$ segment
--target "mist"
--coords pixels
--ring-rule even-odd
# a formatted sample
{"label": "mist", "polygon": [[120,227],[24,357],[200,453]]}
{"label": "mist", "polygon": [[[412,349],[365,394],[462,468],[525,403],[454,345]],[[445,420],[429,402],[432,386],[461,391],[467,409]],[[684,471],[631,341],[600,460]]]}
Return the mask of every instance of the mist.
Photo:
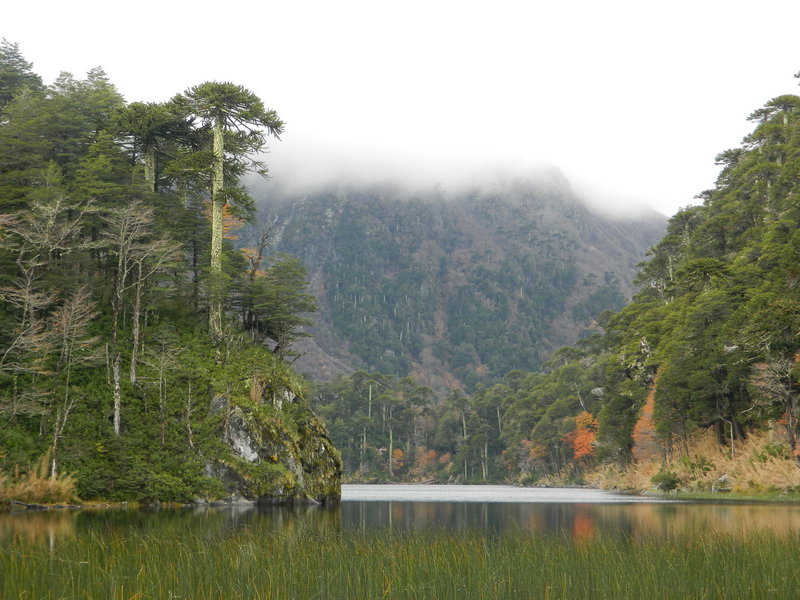
{"label": "mist", "polygon": [[341,149],[312,145],[302,148],[277,142],[269,154],[262,157],[270,167],[269,181],[249,177],[247,185],[258,197],[303,195],[324,188],[345,188],[378,189],[391,194],[399,201],[417,196],[436,197],[444,201],[452,201],[470,192],[511,193],[511,187],[521,184],[542,194],[566,194],[570,201],[577,200],[593,213],[616,219],[636,219],[651,215],[663,214],[652,206],[640,195],[615,191],[614,186],[595,177],[569,173],[544,159],[533,160],[510,156],[471,155],[465,152],[453,151],[438,155],[422,151],[415,157],[387,149]]}

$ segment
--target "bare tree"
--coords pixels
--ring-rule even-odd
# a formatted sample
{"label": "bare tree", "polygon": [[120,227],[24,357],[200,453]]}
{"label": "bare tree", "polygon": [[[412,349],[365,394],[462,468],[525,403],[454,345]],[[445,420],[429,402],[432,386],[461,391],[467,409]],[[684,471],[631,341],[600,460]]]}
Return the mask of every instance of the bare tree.
{"label": "bare tree", "polygon": [[34,376],[46,372],[45,358],[49,353],[53,340],[47,330],[47,316],[56,304],[57,295],[47,289],[45,278],[47,274],[63,264],[66,256],[89,246],[80,236],[80,228],[85,215],[92,208],[89,203],[78,206],[70,202],[59,186],[58,168],[51,164],[43,175],[43,185],[32,198],[28,210],[11,215],[0,215],[0,246],[15,254],[16,274],[10,285],[0,289],[0,300],[11,306],[16,319],[12,328],[5,332],[3,346],[0,350],[0,376],[4,375],[12,377],[11,403],[1,408],[13,416],[21,412],[42,412],[42,394],[28,382],[21,389],[16,385],[21,376]]}
{"label": "bare tree", "polygon": [[[168,382],[168,374],[178,366],[178,357],[180,353],[179,346],[166,336],[160,336],[150,345],[142,362],[155,371],[155,378],[147,378],[146,382],[154,385],[157,389],[159,407],[160,435],[161,447],[165,445],[166,437]],[[187,402],[187,413],[191,413],[191,401],[190,398]],[[190,446],[192,442],[192,435],[191,426],[189,426],[189,432]]]}
{"label": "bare tree", "polygon": [[76,399],[72,393],[71,380],[72,371],[76,367],[99,359],[98,347],[99,337],[89,335],[88,326],[97,314],[94,303],[88,290],[84,287],[80,287],[64,302],[56,309],[48,320],[48,330],[53,338],[54,355],[56,353],[54,372],[58,386],[63,389],[56,408],[53,429],[52,447],[50,457],[50,476],[56,479],[58,470],[58,450],[69,415],[75,405]]}
{"label": "bare tree", "polygon": [[121,427],[121,349],[119,343],[120,320],[129,295],[133,291],[133,312],[131,381],[135,384],[140,331],[141,303],[142,286],[155,274],[164,270],[177,255],[178,245],[166,240],[152,238],[152,211],[137,200],[115,209],[105,216],[104,220],[108,227],[103,235],[109,252],[115,259],[112,298],[112,327],[110,344],[113,397],[113,425],[115,434],[119,435]]}
{"label": "bare tree", "polygon": [[[751,387],[753,392],[754,406],[767,408],[777,406],[784,412],[787,441],[792,454],[796,453],[798,428],[800,421],[800,390],[795,382],[793,374],[795,363],[787,358],[774,358],[765,363],[758,363],[753,366],[753,375],[751,379]],[[796,457],[800,460],[800,456]]]}

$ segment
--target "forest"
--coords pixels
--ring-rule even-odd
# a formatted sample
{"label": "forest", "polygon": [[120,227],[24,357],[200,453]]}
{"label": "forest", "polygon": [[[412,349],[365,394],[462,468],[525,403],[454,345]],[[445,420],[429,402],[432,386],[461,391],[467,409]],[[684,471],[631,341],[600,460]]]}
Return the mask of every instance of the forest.
{"label": "forest", "polygon": [[[262,190],[260,206],[269,223],[277,221],[278,236],[274,247],[298,257],[307,269],[319,307],[313,328],[316,346],[296,362],[296,367],[318,379],[330,379],[342,362],[352,369],[415,377],[442,397],[457,386],[470,393],[478,383],[489,384],[513,369],[538,370],[553,351],[593,331],[595,317],[607,309],[620,309],[632,294],[636,265],[665,232],[666,218],[652,211],[615,218],[592,209],[571,189],[570,182],[556,169],[533,169],[495,181],[466,184],[458,189],[415,188],[393,181],[359,184],[336,180],[307,189],[283,185],[279,176]],[[242,238],[251,246],[256,240],[243,231]]]}
{"label": "forest", "polygon": [[[403,285],[437,296],[437,283],[408,269],[371,286],[376,264],[411,261],[383,230],[374,236],[358,214],[347,217],[376,248],[328,259],[302,247],[302,219],[294,221],[293,256],[273,248],[275,229],[257,224],[255,200],[242,184],[244,176],[267,177],[262,151],[285,130],[280,117],[249,90],[231,83],[203,82],[161,103],[126,102],[100,67],[80,79],[66,72],[46,86],[14,44],[4,40],[0,46],[0,474],[0,502],[24,485],[50,490],[54,501],[74,499],[185,501],[229,495],[221,469],[231,470],[252,496],[336,497],[340,466],[349,480],[603,484],[635,487],[623,474],[639,470],[639,485],[712,487],[729,474],[745,486],[800,491],[798,456],[800,313],[800,96],[775,97],[749,116],[754,128],[739,146],[716,155],[720,171],[715,186],[669,220],[666,233],[641,262],[633,299],[623,308],[620,282],[611,271],[595,273],[586,295],[570,309],[583,325],[578,340],[547,355],[520,356],[542,332],[579,278],[568,258],[569,240],[542,236],[538,243],[553,255],[540,276],[532,264],[506,262],[491,273],[478,261],[448,297],[448,319],[435,304],[405,296]],[[331,281],[329,311],[365,368],[324,381],[309,381],[291,367],[317,306],[305,269],[322,266]],[[256,423],[265,451],[254,464],[232,453],[236,423]],[[420,380],[414,368],[432,356],[456,373],[444,395]],[[725,462],[738,456],[754,471],[786,470],[770,483]],[[444,324],[452,325],[434,348],[424,333]],[[410,236],[411,224],[398,215],[393,233]],[[458,295],[469,287],[482,295],[471,304]],[[540,311],[533,321],[519,316],[529,303]],[[521,232],[510,254],[535,237]],[[523,290],[501,278],[526,276]],[[491,202],[479,218],[498,218]]]}
{"label": "forest", "polygon": [[[387,378],[379,373],[358,372],[319,387],[314,402],[342,452],[346,473],[358,479],[403,477],[421,480],[604,483],[620,487],[693,487],[702,492],[735,477],[741,489],[799,491],[798,465],[800,289],[797,270],[800,257],[800,96],[786,95],[771,99],[747,117],[754,125],[739,147],[718,153],[719,175],[714,188],[698,194],[699,204],[682,209],[670,219],[665,236],[651,249],[639,268],[638,290],[630,303],[617,312],[607,311],[595,318],[597,329],[574,344],[555,351],[537,371],[512,370],[494,382],[479,385],[469,394],[456,390],[439,403],[410,379]],[[638,485],[618,474],[639,471]]]}
{"label": "forest", "polygon": [[[179,93],[164,103],[126,103],[101,67],[90,70],[82,80],[66,72],[46,86],[14,43],[3,40],[0,50],[0,487],[0,500],[22,496],[48,501],[91,500],[185,501],[229,496],[231,477],[249,497],[265,496],[331,498],[338,496],[337,455],[304,399],[305,384],[285,361],[316,303],[306,291],[305,271],[296,258],[277,254],[265,260],[266,233],[253,248],[234,249],[235,230],[254,217],[254,201],[240,182],[245,173],[267,176],[267,166],[259,160],[269,138],[280,137],[285,123],[252,92],[234,83],[206,82]],[[230,450],[236,424],[253,423],[272,437],[261,444],[258,460],[246,460]]]}

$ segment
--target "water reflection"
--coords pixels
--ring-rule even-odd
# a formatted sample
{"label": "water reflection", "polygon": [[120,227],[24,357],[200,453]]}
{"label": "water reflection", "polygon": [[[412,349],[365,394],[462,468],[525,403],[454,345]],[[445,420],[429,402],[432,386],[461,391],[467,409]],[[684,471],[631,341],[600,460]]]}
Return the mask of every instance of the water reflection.
{"label": "water reflection", "polygon": [[339,509],[307,506],[297,507],[259,507],[248,505],[215,507],[208,506],[162,509],[151,508],[135,509],[86,509],[75,511],[30,511],[12,514],[0,514],[0,547],[16,538],[51,543],[56,539],[77,536],[94,536],[101,538],[112,535],[197,535],[216,540],[223,540],[249,529],[268,536],[279,532],[285,537],[330,529],[341,530]]}
{"label": "water reflection", "polygon": [[[369,493],[372,500],[346,500],[337,507],[261,507],[249,506],[215,507],[207,506],[177,509],[123,509],[32,512],[0,515],[0,548],[18,539],[33,540],[53,547],[57,540],[86,535],[97,537],[158,534],[179,536],[194,535],[213,540],[224,540],[245,531],[258,535],[290,537],[325,531],[355,532],[387,528],[408,532],[426,530],[488,532],[495,534],[514,532],[535,535],[558,535],[580,541],[598,535],[624,535],[635,539],[691,536],[700,532],[740,535],[763,530],[784,534],[800,535],[800,505],[764,504],[628,502],[625,497],[614,497],[606,503],[591,490],[571,490],[567,492],[548,492],[546,500],[534,501],[530,495],[522,502],[445,500],[439,495],[436,501],[396,501],[397,489],[384,489],[389,500],[380,500],[381,489],[395,486],[371,486]],[[501,489],[499,498],[506,498],[509,492]],[[455,498],[466,492],[463,488],[455,491]],[[422,497],[443,492],[428,490]]]}
{"label": "water reflection", "polygon": [[640,538],[690,536],[700,532],[741,535],[754,531],[765,530],[783,534],[800,534],[800,505],[755,505],[692,503],[669,504],[657,503],[608,504],[592,503],[524,503],[470,502],[451,503],[437,502],[402,502],[352,501],[342,503],[341,516],[343,529],[367,530],[385,527],[406,531],[437,530],[466,531],[484,531],[497,533],[516,532],[539,535],[563,535],[576,540],[586,539],[599,534]]}

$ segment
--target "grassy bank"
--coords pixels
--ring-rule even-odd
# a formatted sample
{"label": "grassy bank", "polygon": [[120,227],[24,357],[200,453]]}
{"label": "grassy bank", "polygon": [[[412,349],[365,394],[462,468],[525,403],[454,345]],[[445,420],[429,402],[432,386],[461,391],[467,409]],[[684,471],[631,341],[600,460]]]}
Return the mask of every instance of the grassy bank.
{"label": "grassy bank", "polygon": [[71,504],[77,501],[74,478],[68,474],[64,474],[53,477],[48,474],[50,456],[49,452],[41,457],[33,469],[23,475],[17,474],[10,476],[0,473],[0,510],[9,509],[14,502],[37,505]]}
{"label": "grassy bank", "polygon": [[[716,500],[734,499],[743,500],[800,500],[800,467],[794,457],[790,456],[787,447],[770,432],[754,432],[744,441],[735,443],[732,447],[719,445],[710,432],[696,437],[680,452],[677,448],[671,456],[659,451],[625,468],[610,466],[601,467],[586,475],[585,482],[595,487],[633,492],[655,491],[658,481],[671,480],[676,493],[688,498],[712,498]],[[713,491],[725,488],[725,492]]]}
{"label": "grassy bank", "polygon": [[54,545],[13,540],[0,551],[0,596],[9,599],[34,598],[49,599],[106,598],[110,600],[189,598],[196,600],[223,599],[344,598],[565,598],[675,598],[795,598],[800,581],[796,565],[800,555],[796,537],[760,534],[744,539],[721,536],[698,536],[685,540],[636,541],[625,537],[601,537],[574,543],[559,537],[506,536],[401,534],[384,531],[349,535],[332,530],[291,535],[244,530],[222,539],[200,535],[166,536],[131,533],[66,539]]}

